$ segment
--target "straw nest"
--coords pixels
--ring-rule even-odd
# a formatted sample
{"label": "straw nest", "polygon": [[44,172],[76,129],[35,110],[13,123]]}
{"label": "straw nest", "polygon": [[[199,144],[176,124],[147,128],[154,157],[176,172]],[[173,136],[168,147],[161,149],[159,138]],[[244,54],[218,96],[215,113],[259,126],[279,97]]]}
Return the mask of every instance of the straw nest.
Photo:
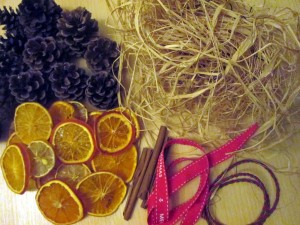
{"label": "straw nest", "polygon": [[[153,125],[158,126],[163,123],[169,128],[173,136],[188,137],[195,139],[208,146],[213,147],[235,136],[254,122],[259,122],[260,128],[249,148],[259,150],[269,147],[290,135],[297,125],[295,121],[297,113],[297,108],[292,106],[300,90],[300,73],[297,69],[298,57],[300,49],[298,20],[300,15],[289,9],[261,9],[248,6],[243,1],[207,0],[124,0],[114,7],[109,3],[117,30],[121,36],[121,52],[120,65],[123,70],[119,74],[119,80],[123,87],[120,98],[123,105],[133,108],[143,120],[146,130],[150,130]],[[293,126],[286,126],[287,122]]]}

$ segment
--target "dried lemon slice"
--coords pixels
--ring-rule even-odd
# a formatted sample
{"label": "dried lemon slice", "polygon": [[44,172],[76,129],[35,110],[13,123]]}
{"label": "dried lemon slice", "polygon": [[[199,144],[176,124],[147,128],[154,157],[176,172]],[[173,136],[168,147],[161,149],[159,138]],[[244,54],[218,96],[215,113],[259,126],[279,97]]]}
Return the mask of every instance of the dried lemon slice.
{"label": "dried lemon slice", "polygon": [[38,103],[32,102],[27,102],[20,105],[16,108],[15,115],[14,123],[15,127],[15,131],[17,135],[23,143],[28,144],[33,141],[38,140],[48,140],[51,134],[52,126],[52,120],[50,115],[44,107]]}

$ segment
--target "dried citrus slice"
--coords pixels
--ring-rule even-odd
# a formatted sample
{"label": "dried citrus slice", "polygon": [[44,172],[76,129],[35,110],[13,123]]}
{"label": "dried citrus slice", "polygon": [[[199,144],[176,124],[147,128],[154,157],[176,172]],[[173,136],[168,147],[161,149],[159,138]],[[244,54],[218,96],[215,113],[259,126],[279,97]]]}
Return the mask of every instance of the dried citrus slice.
{"label": "dried citrus slice", "polygon": [[18,144],[14,144],[6,147],[1,158],[1,167],[4,178],[9,188],[14,192],[18,194],[20,194],[24,193],[28,185],[30,174],[30,159],[27,151],[25,146]]}
{"label": "dried citrus slice", "polygon": [[52,180],[42,186],[38,191],[36,195],[36,201],[39,208],[42,214],[46,219],[55,224],[69,224],[77,222],[82,219],[84,214],[82,204],[78,197],[76,195],[70,188],[70,187],[61,181],[57,180]]}
{"label": "dried citrus slice", "polygon": [[101,111],[94,111],[89,113],[88,124],[93,127],[95,126],[95,123],[99,117],[99,116],[103,114],[103,112]]}
{"label": "dried citrus slice", "polygon": [[54,130],[52,138],[52,144],[54,145],[55,149],[56,156],[64,163],[68,164],[79,163],[84,163],[90,159],[94,152],[94,141],[91,128],[86,124],[81,121],[75,120],[71,120],[73,121],[68,121],[60,123]]}
{"label": "dried citrus slice", "polygon": [[52,118],[54,125],[55,125],[63,121],[65,121],[69,119],[74,118],[75,112],[75,110],[72,104],[69,103],[64,101],[56,101],[50,106],[49,111],[50,114]]}
{"label": "dried citrus slice", "polygon": [[136,139],[139,138],[140,134],[140,127],[136,114],[131,110],[127,108],[123,107],[117,107],[119,108],[115,108],[114,111],[121,112],[121,113],[126,115],[126,116],[130,121],[130,122],[135,128],[136,136],[135,134]]}
{"label": "dried citrus slice", "polygon": [[137,163],[137,150],[135,146],[133,145],[132,147],[125,151],[121,151],[120,153],[112,154],[101,153],[95,156],[91,162],[93,170],[96,172],[104,171],[106,172],[110,172],[120,177],[125,181],[123,182],[128,182],[132,179]]}
{"label": "dried citrus slice", "polygon": [[26,190],[29,191],[36,191],[38,189],[36,180],[32,178],[30,178],[28,184],[28,186]]}
{"label": "dried citrus slice", "polygon": [[73,106],[74,110],[75,110],[74,115],[75,118],[83,121],[86,122],[88,121],[88,112],[85,106],[81,103],[77,101],[69,101],[69,103]]}
{"label": "dried citrus slice", "polygon": [[67,184],[72,187],[76,187],[77,184],[84,178],[90,174],[91,174],[91,172],[87,165],[83,164],[74,164],[70,165],[62,164],[57,170],[55,177],[60,180],[61,180]]}
{"label": "dried citrus slice", "polygon": [[125,184],[122,179],[115,175],[111,173],[107,172],[96,172],[98,173],[93,173],[85,178],[77,185],[77,189],[81,197],[84,206],[88,213],[89,214],[95,216],[106,216],[111,214],[116,211],[119,206],[123,200],[125,196],[127,188]]}
{"label": "dried citrus slice", "polygon": [[131,145],[135,139],[135,130],[131,123],[125,115],[118,112],[111,111],[101,115],[97,120],[95,127],[95,135],[100,149],[106,152],[113,153],[120,151],[125,149]]}
{"label": "dried citrus slice", "polygon": [[32,164],[31,174],[32,176],[37,178],[42,177],[46,175],[54,168],[55,164],[55,155],[54,151],[52,147],[48,142],[44,141],[33,141],[28,145],[28,149],[30,153],[31,157],[31,166]]}
{"label": "dried citrus slice", "polygon": [[23,143],[28,144],[33,141],[38,140],[48,140],[50,136],[52,128],[52,120],[50,115],[46,109],[41,105],[37,103],[33,102],[27,102],[20,105],[16,108],[15,115],[15,131],[16,133]]}
{"label": "dried citrus slice", "polygon": [[22,143],[21,139],[20,139],[16,133],[17,132],[13,132],[10,136],[7,142],[7,145],[18,144],[18,143]]}
{"label": "dried citrus slice", "polygon": [[35,178],[36,182],[36,185],[38,189],[45,184],[52,180],[55,180],[55,177],[57,169],[57,165],[55,165],[55,167],[45,176],[39,178]]}

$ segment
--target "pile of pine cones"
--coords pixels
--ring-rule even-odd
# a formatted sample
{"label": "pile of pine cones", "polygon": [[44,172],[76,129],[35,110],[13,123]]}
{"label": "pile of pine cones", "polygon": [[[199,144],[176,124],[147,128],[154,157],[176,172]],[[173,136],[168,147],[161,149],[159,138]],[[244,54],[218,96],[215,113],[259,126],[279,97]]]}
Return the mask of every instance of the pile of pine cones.
{"label": "pile of pine cones", "polygon": [[[118,70],[119,47],[117,43],[99,34],[98,24],[89,11],[81,7],[71,11],[65,11],[52,0],[23,0],[16,9],[4,7],[0,12],[0,24],[5,26],[5,36],[0,37],[0,126],[12,118],[15,107],[22,102],[35,101],[47,106],[57,99],[64,100],[76,100],[81,101],[86,99],[94,106],[101,109],[109,109],[117,106],[117,94],[119,90],[119,85],[115,76]],[[79,68],[74,62],[79,58],[84,58],[90,70],[90,74],[82,68]]]}

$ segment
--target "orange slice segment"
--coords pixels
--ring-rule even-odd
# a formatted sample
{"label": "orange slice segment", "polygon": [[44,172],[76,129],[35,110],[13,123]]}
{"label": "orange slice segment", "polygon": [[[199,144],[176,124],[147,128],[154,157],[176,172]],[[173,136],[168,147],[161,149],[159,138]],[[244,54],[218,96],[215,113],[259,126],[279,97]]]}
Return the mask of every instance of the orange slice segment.
{"label": "orange slice segment", "polygon": [[50,136],[52,128],[52,120],[50,115],[46,109],[41,105],[37,103],[33,102],[27,102],[20,105],[16,108],[15,115],[15,131],[17,135],[23,143],[28,144],[33,141],[38,140],[48,140]]}
{"label": "orange slice segment", "polygon": [[25,191],[28,185],[30,173],[30,159],[25,146],[21,145],[13,144],[15,145],[10,145],[6,147],[1,158],[1,167],[4,178],[9,188],[14,192],[18,194],[23,194]]}
{"label": "orange slice segment", "polygon": [[83,208],[81,202],[73,191],[66,184],[61,181],[57,180],[52,180],[42,186],[38,191],[36,195],[36,201],[40,211],[45,218],[51,222],[55,224],[69,224],[77,222],[83,218]]}
{"label": "orange slice segment", "polygon": [[94,142],[91,129],[88,125],[80,121],[71,120],[71,121],[63,122],[57,125],[54,131],[52,139],[52,143],[54,146],[56,155],[62,162],[67,164],[80,163],[84,163],[90,159],[94,152]]}
{"label": "orange slice segment", "polygon": [[96,172],[104,171],[106,172],[110,172],[117,175],[118,176],[123,179],[124,182],[130,182],[132,178],[136,168],[137,162],[137,150],[135,146],[133,145],[132,147],[125,151],[115,154],[109,154],[101,153],[95,156],[91,162],[93,170]]}
{"label": "orange slice segment", "polygon": [[81,197],[82,201],[84,205],[87,210],[88,214],[95,216],[106,216],[111,214],[116,211],[123,200],[125,196],[126,192],[126,186],[122,179],[115,175],[111,173],[107,172],[98,172],[90,175],[85,178],[77,185],[77,189]]}
{"label": "orange slice segment", "polygon": [[57,170],[55,177],[60,180],[61,180],[67,184],[71,187],[76,187],[76,186],[80,181],[91,173],[90,169],[84,164],[74,164],[70,165],[62,164]]}
{"label": "orange slice segment", "polygon": [[86,122],[88,121],[88,112],[85,106],[81,103],[77,101],[69,101],[69,103],[73,106],[74,110],[74,116],[75,118],[83,121]]}
{"label": "orange slice segment", "polygon": [[55,164],[55,155],[54,151],[52,147],[48,142],[44,141],[33,141],[28,145],[28,149],[30,153],[31,157],[31,163],[32,167],[31,171],[31,175],[36,178],[42,177],[46,175],[54,168]]}
{"label": "orange slice segment", "polygon": [[125,149],[131,145],[135,139],[135,130],[131,123],[125,115],[118,112],[111,111],[101,115],[98,119],[95,125],[95,133],[98,144],[100,149],[106,152],[113,153],[120,151]]}
{"label": "orange slice segment", "polygon": [[70,119],[74,118],[75,110],[72,104],[69,103],[64,101],[56,101],[50,106],[49,111],[50,114],[52,118],[54,125],[67,120]]}

